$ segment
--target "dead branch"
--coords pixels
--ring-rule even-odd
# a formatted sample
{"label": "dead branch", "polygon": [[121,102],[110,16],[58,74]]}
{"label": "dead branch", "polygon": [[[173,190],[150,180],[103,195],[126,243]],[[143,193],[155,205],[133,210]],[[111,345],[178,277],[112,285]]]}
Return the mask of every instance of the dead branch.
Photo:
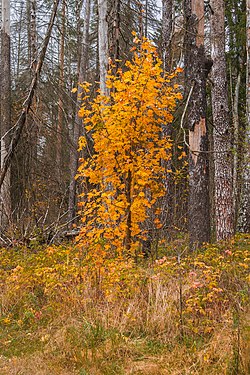
{"label": "dead branch", "polygon": [[33,99],[37,85],[38,79],[39,79],[45,56],[47,49],[48,44],[51,36],[52,30],[57,12],[58,7],[60,0],[54,0],[54,4],[47,31],[45,36],[37,63],[33,78],[30,85],[29,92],[23,104],[23,108],[21,113],[14,127],[14,131],[12,137],[8,151],[4,159],[2,168],[0,174],[0,188],[2,185],[4,180],[12,159],[16,148],[20,139],[22,131],[24,127],[28,113],[32,104]]}

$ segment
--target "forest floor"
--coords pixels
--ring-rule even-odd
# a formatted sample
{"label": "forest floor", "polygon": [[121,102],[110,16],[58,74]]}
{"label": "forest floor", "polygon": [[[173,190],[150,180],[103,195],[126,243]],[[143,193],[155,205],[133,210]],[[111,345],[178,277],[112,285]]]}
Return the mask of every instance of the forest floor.
{"label": "forest floor", "polygon": [[72,245],[65,245],[44,247],[34,244],[29,248],[22,246],[0,250],[0,375],[7,375],[124,375],[165,375],[203,374],[216,375],[249,375],[250,371],[250,235],[239,235],[229,243],[208,245],[192,254],[188,253],[185,243],[175,242],[162,247],[157,259],[142,259],[136,263],[129,259],[106,259],[103,263],[85,264],[82,252]]}

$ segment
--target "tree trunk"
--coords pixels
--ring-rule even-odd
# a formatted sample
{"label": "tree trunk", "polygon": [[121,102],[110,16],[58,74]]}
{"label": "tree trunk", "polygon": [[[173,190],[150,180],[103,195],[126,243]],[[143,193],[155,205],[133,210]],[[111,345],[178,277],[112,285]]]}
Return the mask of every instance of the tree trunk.
{"label": "tree trunk", "polygon": [[212,72],[212,101],[213,123],[214,151],[214,191],[216,239],[221,240],[229,239],[234,233],[234,226],[233,181],[232,165],[233,159],[231,150],[232,142],[228,100],[226,66],[225,49],[225,7],[224,0],[211,0],[211,5],[213,12],[211,26],[211,46],[213,63]]}
{"label": "tree trunk", "polygon": [[100,80],[100,89],[103,95],[108,95],[108,90],[106,84],[107,73],[108,67],[108,34],[107,11],[107,0],[98,0],[98,14],[99,18],[98,31],[98,35],[99,57]]}
{"label": "tree trunk", "polygon": [[[1,169],[8,151],[10,136],[9,131],[11,127],[11,79],[10,56],[10,4],[9,0],[2,0],[2,17],[1,40],[1,104],[0,132],[1,138]],[[10,171],[7,172],[4,182],[1,187],[0,194],[0,229],[4,229],[10,220],[11,212],[11,203],[10,180]]]}
{"label": "tree trunk", "polygon": [[57,138],[56,161],[56,168],[58,172],[58,180],[59,184],[61,183],[62,161],[62,143],[63,127],[64,113],[63,109],[64,101],[63,103],[64,89],[64,70],[65,48],[65,11],[66,5],[65,0],[63,0],[62,3],[61,18],[60,41],[59,65],[59,90],[58,111],[57,134]]}
{"label": "tree trunk", "polygon": [[172,0],[162,0],[162,53],[164,69],[166,71],[170,71],[172,67],[171,48],[171,42],[173,27],[173,4]]}
{"label": "tree trunk", "polygon": [[250,0],[247,0],[246,13],[246,39],[247,61],[246,88],[246,104],[247,111],[246,116],[247,120],[247,124],[245,136],[245,154],[242,193],[241,205],[239,221],[239,229],[241,232],[248,233],[250,232]]}
{"label": "tree trunk", "polygon": [[190,244],[192,249],[210,240],[210,221],[209,198],[209,182],[208,149],[208,135],[206,119],[206,80],[207,76],[206,65],[206,61],[204,47],[204,2],[199,0],[184,0],[184,13],[186,18],[185,53],[185,84],[187,101],[186,127],[189,131],[189,192],[188,215],[189,222]]}
{"label": "tree trunk", "polygon": [[[81,105],[81,99],[80,97],[82,92],[81,87],[78,87],[77,98],[77,109],[74,121],[73,130],[71,137],[72,143],[72,147],[70,151],[70,178],[69,195],[68,212],[68,216],[69,228],[73,224],[76,212],[76,182],[75,178],[78,168],[78,164],[79,154],[77,150],[78,146],[78,142],[82,126],[82,121],[78,115],[78,110]],[[89,48],[89,34],[90,12],[90,0],[86,0],[85,5],[85,10],[83,35],[80,54],[79,69],[78,76],[78,80],[80,83],[85,81],[87,77],[88,56]]]}
{"label": "tree trunk", "polygon": [[112,60],[112,64],[114,65],[113,74],[117,74],[116,73],[119,67],[120,51],[120,22],[121,4],[120,0],[114,0],[113,4],[112,17],[112,29],[110,45],[110,56]]}

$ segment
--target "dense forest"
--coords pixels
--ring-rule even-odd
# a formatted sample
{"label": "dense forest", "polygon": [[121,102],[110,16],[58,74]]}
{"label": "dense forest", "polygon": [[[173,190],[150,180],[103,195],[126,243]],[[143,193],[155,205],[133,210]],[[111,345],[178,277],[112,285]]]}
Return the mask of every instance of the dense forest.
{"label": "dense forest", "polygon": [[28,0],[1,0],[0,87],[0,294],[0,374],[77,374],[81,375],[144,374],[207,374],[246,375],[250,373],[250,97],[250,0]]}

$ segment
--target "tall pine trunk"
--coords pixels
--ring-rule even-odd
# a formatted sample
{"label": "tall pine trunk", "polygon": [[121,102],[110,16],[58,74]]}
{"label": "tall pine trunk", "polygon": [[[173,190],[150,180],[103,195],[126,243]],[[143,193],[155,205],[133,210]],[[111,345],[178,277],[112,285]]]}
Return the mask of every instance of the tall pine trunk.
{"label": "tall pine trunk", "polygon": [[184,0],[184,13],[186,18],[185,53],[185,80],[187,107],[186,119],[185,123],[189,133],[189,194],[188,213],[190,240],[190,247],[194,248],[199,245],[210,240],[210,221],[209,198],[208,137],[206,117],[206,75],[207,77],[204,43],[204,2],[199,0]]}

